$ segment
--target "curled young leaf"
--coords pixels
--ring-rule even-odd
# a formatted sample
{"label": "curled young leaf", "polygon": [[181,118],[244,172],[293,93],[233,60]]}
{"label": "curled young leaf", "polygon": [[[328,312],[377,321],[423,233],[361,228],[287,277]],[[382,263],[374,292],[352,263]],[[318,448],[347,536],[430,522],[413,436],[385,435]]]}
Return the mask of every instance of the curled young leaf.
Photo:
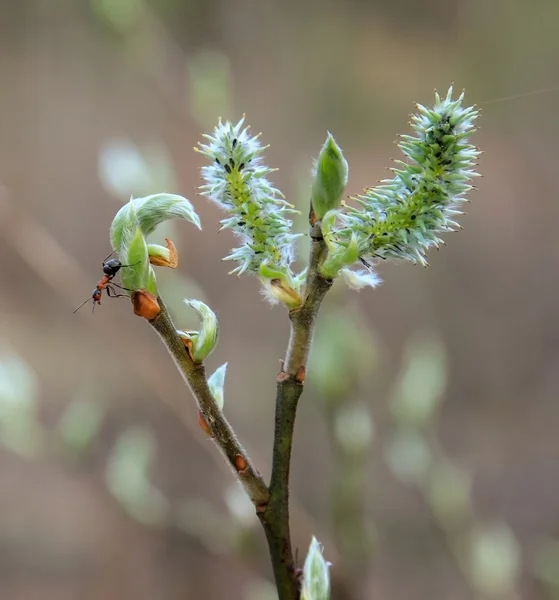
{"label": "curled young leaf", "polygon": [[188,348],[194,362],[198,363],[202,363],[216,347],[219,336],[219,326],[217,318],[215,314],[207,305],[200,301],[196,300],[189,300],[185,299],[184,302],[196,311],[201,321],[200,332],[181,332],[185,337],[181,336]]}
{"label": "curled young leaf", "polygon": [[114,250],[120,253],[125,240],[123,234],[123,228],[129,219],[129,212],[134,210],[139,227],[145,237],[151,234],[159,224],[167,220],[181,218],[191,222],[200,229],[200,220],[191,203],[185,198],[176,194],[160,193],[141,198],[133,198],[118,211],[113,220],[110,233],[111,241]]}
{"label": "curled young leaf", "polygon": [[126,268],[121,271],[123,285],[128,291],[146,290],[157,296],[157,289],[155,275],[150,265],[150,255],[153,255],[155,264],[176,265],[178,261],[175,246],[167,239],[167,248],[154,245],[147,246],[146,236],[153,232],[156,226],[166,220],[174,218],[184,218],[200,228],[200,221],[189,201],[180,196],[172,194],[157,194],[148,197],[132,199],[119,210],[115,216],[111,225],[110,234],[112,247],[119,255],[120,259]]}

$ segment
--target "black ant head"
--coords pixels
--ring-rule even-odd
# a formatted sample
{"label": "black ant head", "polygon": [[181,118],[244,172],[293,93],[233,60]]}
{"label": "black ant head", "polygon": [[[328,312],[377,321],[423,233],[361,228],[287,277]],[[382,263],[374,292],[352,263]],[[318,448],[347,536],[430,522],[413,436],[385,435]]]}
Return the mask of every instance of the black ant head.
{"label": "black ant head", "polygon": [[120,260],[114,258],[107,261],[103,264],[103,271],[106,275],[111,276],[115,276],[120,269],[122,265]]}
{"label": "black ant head", "polygon": [[94,302],[100,303],[100,301],[102,294],[102,290],[100,290],[96,288],[96,289],[93,290],[92,294],[92,298]]}

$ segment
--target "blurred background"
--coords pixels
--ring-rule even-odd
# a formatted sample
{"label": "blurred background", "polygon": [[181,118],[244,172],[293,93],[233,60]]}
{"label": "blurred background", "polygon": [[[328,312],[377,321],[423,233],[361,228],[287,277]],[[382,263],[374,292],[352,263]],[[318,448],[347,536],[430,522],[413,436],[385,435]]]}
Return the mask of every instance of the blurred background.
{"label": "blurred background", "polygon": [[[292,531],[300,565],[314,533],[332,565],[333,599],[559,599],[559,379],[557,147],[559,91],[559,4],[553,0],[307,1],[144,0],[0,1],[0,597],[4,600],[199,599],[274,600],[271,572],[261,527],[212,443],[198,427],[196,407],[159,340],[124,300],[104,301],[93,316],[87,307],[72,315],[101,276],[101,262],[110,251],[108,229],[116,210],[131,196],[167,191],[190,197],[202,219],[203,233],[181,221],[155,231],[155,242],[170,234],[180,251],[178,271],[158,270],[159,286],[181,328],[195,327],[194,315],[180,301],[185,297],[204,299],[219,315],[222,341],[208,362],[209,373],[228,361],[224,410],[262,473],[269,477],[275,378],[288,336],[286,312],[263,302],[255,278],[227,276],[231,264],[219,262],[235,242],[228,231],[217,235],[219,212],[196,194],[202,158],[191,149],[221,116],[235,121],[245,112],[254,131],[262,131],[268,165],[280,168],[273,181],[306,215],[312,159],[331,130],[350,164],[350,195],[384,177],[415,103],[432,104],[434,87],[444,92],[451,82],[484,110],[474,142],[482,149],[479,180],[460,233],[446,236],[448,246],[430,254],[430,269],[387,263],[379,266],[383,286],[356,294],[335,286],[321,314],[308,384],[300,405],[292,469]],[[304,215],[295,226],[305,232]]]}

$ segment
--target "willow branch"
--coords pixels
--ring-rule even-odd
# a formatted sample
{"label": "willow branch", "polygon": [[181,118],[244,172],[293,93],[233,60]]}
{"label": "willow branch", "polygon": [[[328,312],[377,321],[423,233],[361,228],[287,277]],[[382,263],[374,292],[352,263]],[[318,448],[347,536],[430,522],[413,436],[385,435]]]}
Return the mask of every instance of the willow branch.
{"label": "willow branch", "polygon": [[306,297],[303,306],[299,309],[290,313],[291,329],[288,347],[283,367],[277,379],[277,386],[272,474],[269,488],[270,498],[267,508],[258,515],[265,530],[280,600],[297,600],[299,596],[299,582],[296,571],[291,542],[289,518],[289,477],[294,428],[298,402],[303,390],[306,369],[316,318],[323,299],[333,282],[320,276],[318,269],[327,251],[320,229],[320,223],[311,227],[311,238],[312,242],[306,286]]}
{"label": "willow branch", "polygon": [[217,405],[209,388],[203,364],[196,364],[189,355],[184,343],[177,334],[175,326],[163,301],[159,296],[158,301],[161,308],[161,313],[155,320],[148,321],[158,334],[167,348],[183,378],[189,387],[206,422],[211,430],[213,439],[232,468],[253,504],[259,510],[268,503],[269,493],[262,477],[254,467],[247,453],[238,440],[231,426]]}

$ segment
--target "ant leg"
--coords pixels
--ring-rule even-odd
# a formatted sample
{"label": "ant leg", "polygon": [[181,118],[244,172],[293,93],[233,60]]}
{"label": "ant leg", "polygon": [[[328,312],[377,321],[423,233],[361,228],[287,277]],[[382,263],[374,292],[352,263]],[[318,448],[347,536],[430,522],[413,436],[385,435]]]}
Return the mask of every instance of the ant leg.
{"label": "ant leg", "polygon": [[132,267],[137,265],[141,263],[141,261],[136,262],[138,263],[130,264],[122,264],[119,266],[124,267]]}
{"label": "ant leg", "polygon": [[[111,282],[110,286],[115,286],[119,288],[120,289],[125,290],[131,292],[135,290],[132,290],[114,282]],[[114,293],[114,290],[113,291]]]}
{"label": "ant leg", "polygon": [[107,294],[110,298],[127,297],[129,297],[125,294],[117,294],[113,287],[111,286],[107,286],[106,288]]}

